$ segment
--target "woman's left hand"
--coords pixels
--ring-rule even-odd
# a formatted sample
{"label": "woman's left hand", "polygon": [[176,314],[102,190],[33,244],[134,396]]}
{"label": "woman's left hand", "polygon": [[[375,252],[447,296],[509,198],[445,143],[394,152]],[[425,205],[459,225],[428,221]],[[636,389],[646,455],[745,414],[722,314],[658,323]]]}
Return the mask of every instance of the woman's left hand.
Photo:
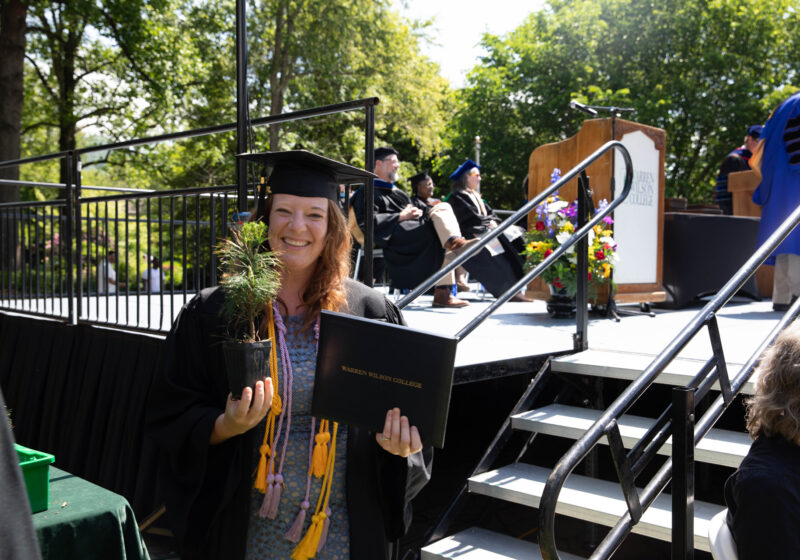
{"label": "woman's left hand", "polygon": [[416,426],[410,426],[407,416],[401,416],[400,408],[394,408],[387,411],[383,432],[376,434],[376,440],[379,446],[389,453],[403,457],[407,457],[412,454],[416,453],[422,449],[421,439],[418,430]]}

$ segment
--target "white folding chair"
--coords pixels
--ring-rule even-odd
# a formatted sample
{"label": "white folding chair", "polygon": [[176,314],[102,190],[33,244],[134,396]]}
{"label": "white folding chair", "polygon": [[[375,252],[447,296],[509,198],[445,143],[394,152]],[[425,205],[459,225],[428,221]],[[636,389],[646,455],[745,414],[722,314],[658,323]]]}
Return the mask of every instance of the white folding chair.
{"label": "white folding chair", "polygon": [[726,521],[728,510],[724,510],[713,516],[708,525],[708,534],[711,551],[714,560],[737,560],[738,556],[735,541]]}

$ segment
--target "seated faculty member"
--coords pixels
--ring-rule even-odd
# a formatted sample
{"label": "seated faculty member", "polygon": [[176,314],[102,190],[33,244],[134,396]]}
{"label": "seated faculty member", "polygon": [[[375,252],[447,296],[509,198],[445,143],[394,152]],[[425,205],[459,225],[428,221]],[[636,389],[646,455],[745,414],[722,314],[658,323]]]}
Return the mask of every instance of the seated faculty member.
{"label": "seated faculty member", "polygon": [[[399,160],[397,151],[389,146],[375,149],[374,171],[378,178],[374,181],[373,214],[374,242],[377,247],[383,249],[384,259],[394,286],[398,288],[414,288],[448,262],[455,258],[457,250],[465,248],[468,243],[461,234],[457,221],[449,204],[437,204],[427,212],[414,206],[409,196],[394,184],[398,180]],[[451,272],[445,276],[435,285],[433,307],[462,307],[469,304],[465,301],[454,297],[451,292],[456,276]],[[351,203],[359,227],[365,231],[364,188],[354,192]]]}

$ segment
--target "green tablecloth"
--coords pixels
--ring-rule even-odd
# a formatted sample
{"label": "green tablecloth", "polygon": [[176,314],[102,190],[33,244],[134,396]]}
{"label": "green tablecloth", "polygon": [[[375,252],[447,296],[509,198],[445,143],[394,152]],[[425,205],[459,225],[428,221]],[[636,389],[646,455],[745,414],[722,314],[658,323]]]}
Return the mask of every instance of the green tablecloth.
{"label": "green tablecloth", "polygon": [[150,560],[140,535],[133,511],[125,498],[76,476],[51,466],[49,470],[50,482],[48,509],[33,515],[43,559],[74,560]]}

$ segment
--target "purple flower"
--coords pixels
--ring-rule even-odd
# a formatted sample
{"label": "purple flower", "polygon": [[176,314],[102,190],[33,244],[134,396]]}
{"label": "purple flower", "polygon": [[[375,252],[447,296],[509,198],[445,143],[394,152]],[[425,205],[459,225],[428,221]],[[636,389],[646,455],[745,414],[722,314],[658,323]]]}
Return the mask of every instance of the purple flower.
{"label": "purple flower", "polygon": [[552,184],[558,181],[561,177],[561,170],[558,168],[554,168],[551,174],[550,179],[550,183]]}

